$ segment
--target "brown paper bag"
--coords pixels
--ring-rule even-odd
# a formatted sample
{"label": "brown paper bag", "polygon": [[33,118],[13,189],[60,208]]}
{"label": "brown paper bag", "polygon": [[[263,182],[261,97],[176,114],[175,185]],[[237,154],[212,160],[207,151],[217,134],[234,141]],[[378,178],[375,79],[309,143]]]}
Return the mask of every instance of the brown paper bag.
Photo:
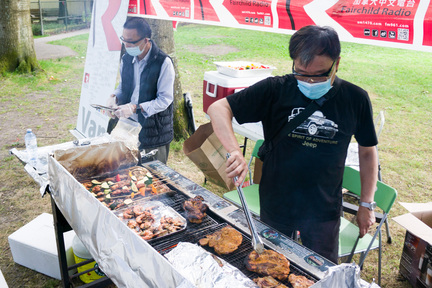
{"label": "brown paper bag", "polygon": [[226,156],[227,152],[213,131],[211,123],[203,124],[197,129],[193,135],[184,142],[183,149],[184,153],[190,158],[205,175],[208,180],[216,184],[229,190],[234,190],[235,187],[232,179],[227,177],[225,170],[226,168]]}
{"label": "brown paper bag", "polygon": [[256,158],[255,159],[254,169],[253,178],[253,183],[255,184],[259,184],[261,179],[262,173],[262,169],[263,163],[260,159]]}

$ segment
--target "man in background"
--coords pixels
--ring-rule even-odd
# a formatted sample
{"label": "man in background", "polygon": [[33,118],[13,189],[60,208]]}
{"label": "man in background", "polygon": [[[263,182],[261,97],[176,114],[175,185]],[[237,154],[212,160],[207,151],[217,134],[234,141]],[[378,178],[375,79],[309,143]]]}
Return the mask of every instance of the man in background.
{"label": "man in background", "polygon": [[119,118],[130,118],[139,122],[142,128],[139,134],[140,150],[145,153],[157,149],[156,159],[164,163],[167,163],[170,143],[173,139],[173,105],[175,72],[171,58],[158,47],[151,39],[151,29],[145,19],[138,17],[131,17],[125,22],[123,32],[120,38],[124,45],[126,52],[122,58],[120,68],[120,82],[117,88],[108,100],[108,107],[116,109],[112,116]]}

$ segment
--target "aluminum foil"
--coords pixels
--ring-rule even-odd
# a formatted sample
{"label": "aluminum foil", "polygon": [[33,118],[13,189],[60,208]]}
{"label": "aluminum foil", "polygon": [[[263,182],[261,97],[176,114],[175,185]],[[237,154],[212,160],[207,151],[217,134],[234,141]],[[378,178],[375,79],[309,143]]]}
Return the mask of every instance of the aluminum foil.
{"label": "aluminum foil", "polygon": [[180,242],[175,248],[165,255],[177,271],[178,271],[196,287],[205,288],[248,287],[258,287],[254,282],[245,276],[242,272],[225,261],[212,254],[195,244],[184,242]]}
{"label": "aluminum foil", "polygon": [[139,150],[131,150],[123,141],[113,141],[115,142],[82,146],[65,150],[58,150],[53,153],[55,158],[76,179],[86,179],[107,174],[111,174],[115,171],[125,169],[135,165],[138,163]]}
{"label": "aluminum foil", "polygon": [[[140,144],[138,140],[138,136],[142,126],[137,122],[121,118],[110,135],[106,133],[101,136],[90,138],[86,138],[54,145],[38,147],[36,167],[30,166],[26,150],[18,150],[14,148],[9,151],[10,155],[15,155],[25,166],[26,171],[40,186],[40,192],[43,197],[49,182],[47,173],[48,169],[48,158],[56,151],[69,151],[69,153],[74,153],[82,148],[85,149],[89,146],[91,146],[93,151],[96,150],[99,145],[117,142],[121,147],[116,153],[115,151],[117,159],[122,159],[118,156],[123,154],[127,161],[139,162],[139,152],[138,148]],[[113,158],[112,155],[103,154],[103,157],[109,157]],[[67,160],[71,163],[70,158]],[[131,157],[128,156],[132,153]],[[120,162],[118,165],[122,165]]]}
{"label": "aluminum foil", "polygon": [[378,284],[372,283],[368,283],[360,278],[360,267],[354,263],[346,263],[338,265],[331,267],[329,267],[324,277],[319,281],[310,287],[313,288],[331,288],[335,287],[346,288],[379,288]]}
{"label": "aluminum foil", "polygon": [[[25,165],[24,169],[35,181],[40,187],[40,192],[43,197],[49,184],[47,175],[48,167],[48,158],[56,151],[64,151],[60,153],[68,153],[65,151],[69,151],[72,153],[78,153],[79,150],[83,151],[89,148],[98,147],[111,144],[119,141],[107,133],[102,136],[94,138],[89,138],[53,145],[41,147],[38,147],[38,159],[36,167],[31,166],[28,162],[27,150],[18,150],[14,148],[9,151],[10,154],[15,156]],[[133,147],[127,145],[122,142],[124,147],[127,147],[129,151],[134,151]],[[138,163],[138,152],[133,162]],[[70,157],[67,161],[71,161]],[[122,150],[126,150],[123,147]]]}
{"label": "aluminum foil", "polygon": [[119,287],[182,287],[186,288],[193,287],[191,283],[173,268],[171,264],[145,241],[138,236],[90,193],[53,157],[48,157],[48,164],[49,186],[50,193],[60,211],[78,236],[91,255],[99,265],[102,271]]}

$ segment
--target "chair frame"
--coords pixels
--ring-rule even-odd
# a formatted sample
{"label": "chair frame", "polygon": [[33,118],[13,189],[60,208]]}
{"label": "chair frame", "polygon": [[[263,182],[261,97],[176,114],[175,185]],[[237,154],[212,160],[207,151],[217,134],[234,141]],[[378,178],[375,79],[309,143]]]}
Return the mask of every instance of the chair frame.
{"label": "chair frame", "polygon": [[[374,199],[378,206],[383,212],[382,216],[376,229],[375,233],[374,233],[366,251],[355,251],[360,238],[358,236],[350,254],[347,262],[351,262],[353,255],[358,253],[362,253],[359,262],[361,268],[370,250],[379,248],[378,261],[378,286],[381,282],[381,271],[382,249],[382,234],[381,229],[382,225],[386,223],[388,216],[397,196],[397,191],[393,188],[380,181],[377,181],[377,188]],[[351,167],[347,166],[345,168],[343,182],[342,186],[347,189],[352,193],[358,196],[360,196],[361,191],[360,172]],[[379,237],[378,242],[378,247],[372,247],[373,244],[377,236]]]}
{"label": "chair frame", "polygon": [[[375,121],[375,128],[377,136],[378,139],[383,129],[385,122],[384,110],[381,110],[378,115]],[[351,214],[356,215],[359,207],[346,202],[344,202],[343,205],[343,211]],[[387,243],[391,244],[392,242],[392,238],[390,232],[388,221],[386,218],[385,223],[387,239]],[[378,156],[378,180],[382,182],[381,168],[379,158]],[[383,216],[381,213],[375,213],[376,221],[376,222],[380,222]],[[355,194],[351,193],[348,191],[345,195],[353,197],[357,199],[359,199],[359,197]],[[377,148],[377,154],[378,152],[378,146]]]}

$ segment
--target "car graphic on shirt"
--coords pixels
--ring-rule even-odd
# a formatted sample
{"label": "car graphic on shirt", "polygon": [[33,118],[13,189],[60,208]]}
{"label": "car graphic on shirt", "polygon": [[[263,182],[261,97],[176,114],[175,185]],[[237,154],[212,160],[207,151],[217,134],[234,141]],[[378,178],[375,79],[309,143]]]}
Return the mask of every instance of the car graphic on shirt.
{"label": "car graphic on shirt", "polygon": [[[321,111],[317,110],[295,129],[294,128],[293,133],[303,134],[304,135],[308,135],[325,138],[332,139],[338,131],[338,125],[331,120],[327,119],[326,118]],[[305,108],[294,108],[291,114],[288,118],[288,122],[298,115]]]}

